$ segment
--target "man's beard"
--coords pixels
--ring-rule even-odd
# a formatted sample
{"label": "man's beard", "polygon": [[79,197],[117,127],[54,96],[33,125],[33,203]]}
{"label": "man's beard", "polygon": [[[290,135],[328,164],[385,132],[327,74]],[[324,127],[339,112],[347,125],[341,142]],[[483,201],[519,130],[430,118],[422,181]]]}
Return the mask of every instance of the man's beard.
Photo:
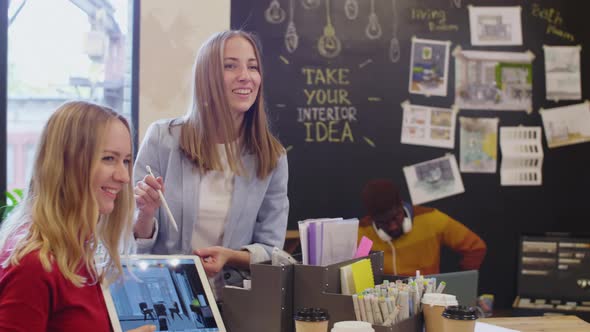
{"label": "man's beard", "polygon": [[396,239],[400,237],[404,234],[403,231],[402,227],[398,227],[395,231],[386,230],[386,232],[392,239]]}

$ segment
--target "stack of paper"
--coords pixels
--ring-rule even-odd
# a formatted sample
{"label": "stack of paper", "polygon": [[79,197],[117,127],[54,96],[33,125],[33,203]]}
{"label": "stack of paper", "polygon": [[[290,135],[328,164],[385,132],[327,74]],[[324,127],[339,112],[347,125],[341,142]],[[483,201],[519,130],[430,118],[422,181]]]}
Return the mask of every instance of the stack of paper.
{"label": "stack of paper", "polygon": [[500,127],[500,145],[502,154],[501,173],[501,185],[505,186],[522,185],[542,185],[542,174],[543,152],[541,141],[541,127],[529,127],[520,126],[516,127]]}
{"label": "stack of paper", "polygon": [[303,264],[316,265],[329,265],[351,259],[354,257],[357,247],[358,219],[326,218],[320,219],[309,219],[299,222],[299,230],[302,249],[302,258]]}

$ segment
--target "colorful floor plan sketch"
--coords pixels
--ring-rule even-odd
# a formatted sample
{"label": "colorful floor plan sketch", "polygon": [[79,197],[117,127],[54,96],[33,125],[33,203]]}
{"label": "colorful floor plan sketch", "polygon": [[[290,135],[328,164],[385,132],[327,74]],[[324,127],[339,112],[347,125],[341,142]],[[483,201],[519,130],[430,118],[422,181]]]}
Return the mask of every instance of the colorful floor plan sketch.
{"label": "colorful floor plan sketch", "polygon": [[495,173],[497,162],[497,144],[498,118],[477,118],[459,117],[460,127],[460,172],[485,173]]}

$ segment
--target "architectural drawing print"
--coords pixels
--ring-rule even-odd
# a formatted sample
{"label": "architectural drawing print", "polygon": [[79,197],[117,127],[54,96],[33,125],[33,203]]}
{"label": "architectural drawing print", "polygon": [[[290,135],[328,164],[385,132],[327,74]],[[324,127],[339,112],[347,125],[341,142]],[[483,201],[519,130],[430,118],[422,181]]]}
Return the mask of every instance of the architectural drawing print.
{"label": "architectural drawing print", "polygon": [[456,117],[456,111],[452,109],[439,108],[417,105],[413,105],[406,101],[402,105],[404,113],[403,114],[401,143],[408,144],[446,148],[450,149],[454,148],[454,137]]}
{"label": "architectural drawing print", "polygon": [[429,95],[447,96],[448,69],[450,41],[441,41],[412,38],[411,60],[409,84],[409,93]]}
{"label": "architectural drawing print", "polygon": [[477,118],[459,117],[460,127],[460,172],[483,173],[495,173],[497,162],[497,144],[498,118]]}
{"label": "architectural drawing print", "polygon": [[462,109],[509,110],[532,112],[532,66],[533,54],[529,52],[520,53],[516,52],[500,52],[468,51],[457,48],[454,53],[456,74],[455,79],[455,105]]}
{"label": "architectural drawing print", "polygon": [[469,6],[469,12],[471,39],[471,44],[476,46],[495,45],[522,45],[521,6],[507,7],[479,7]]}
{"label": "architectural drawing print", "polygon": [[567,106],[548,109],[541,109],[540,112],[542,119],[545,134],[549,149],[552,148],[580,143],[586,142],[590,142],[590,102]]}
{"label": "architectural drawing print", "polygon": [[581,46],[544,46],[546,87],[546,100],[578,100],[582,98],[581,85],[580,62],[580,56]]}
{"label": "architectural drawing print", "polygon": [[404,173],[413,204],[419,204],[458,194],[464,192],[464,188],[460,174],[458,170],[456,160],[452,154],[447,156],[424,162],[410,166],[404,168]]}

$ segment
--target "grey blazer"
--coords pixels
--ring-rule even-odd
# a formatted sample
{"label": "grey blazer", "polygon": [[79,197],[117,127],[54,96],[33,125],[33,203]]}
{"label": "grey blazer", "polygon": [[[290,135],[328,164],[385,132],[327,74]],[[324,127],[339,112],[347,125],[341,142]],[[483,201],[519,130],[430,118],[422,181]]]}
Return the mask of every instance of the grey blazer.
{"label": "grey blazer", "polygon": [[[150,166],[154,175],[163,177],[165,189],[164,195],[179,228],[178,233],[169,221],[163,207],[157,210],[156,217],[156,231],[151,239],[136,239],[138,253],[166,254],[192,254],[191,241],[194,223],[198,222],[199,191],[201,175],[199,171],[182,153],[179,147],[180,126],[168,127],[172,120],[160,120],[149,127],[136,159],[134,170],[134,182],[142,180],[147,173],[146,165]],[[280,157],[277,167],[262,181],[256,175],[256,160],[254,155],[244,153],[241,160],[248,175],[242,176],[236,175],[234,179],[234,189],[227,221],[225,225],[222,246],[236,250],[245,249],[251,252],[251,263],[270,259],[270,255],[273,247],[282,248],[285,240],[289,205],[287,194],[288,166],[286,154]]]}

